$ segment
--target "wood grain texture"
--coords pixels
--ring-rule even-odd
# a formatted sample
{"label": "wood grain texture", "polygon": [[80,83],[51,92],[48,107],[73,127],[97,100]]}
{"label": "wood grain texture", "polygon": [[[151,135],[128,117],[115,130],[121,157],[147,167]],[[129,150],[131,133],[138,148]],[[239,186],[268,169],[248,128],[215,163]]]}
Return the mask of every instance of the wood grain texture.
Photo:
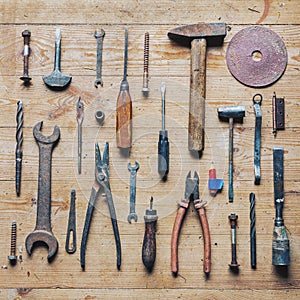
{"label": "wood grain texture", "polygon": [[[232,298],[251,299],[300,299],[300,263],[299,259],[300,239],[299,205],[300,183],[300,107],[299,103],[300,59],[300,7],[297,1],[242,0],[194,1],[190,0],[149,2],[144,0],[114,1],[61,1],[5,0],[0,2],[0,33],[3,38],[0,47],[0,226],[0,299],[7,299],[161,299],[183,298],[224,299]],[[253,24],[263,24],[281,36],[287,48],[288,64],[283,77],[271,86],[256,90],[242,85],[231,76],[226,65],[226,50],[231,39],[239,30]],[[223,47],[207,48],[206,111],[205,151],[200,159],[188,151],[188,123],[191,50],[168,39],[167,31],[180,25],[200,22],[227,22],[228,30]],[[53,153],[52,170],[52,229],[59,242],[59,252],[51,265],[47,261],[47,250],[42,247],[36,248],[30,258],[27,254],[24,243],[26,237],[34,228],[36,219],[38,176],[38,147],[32,134],[33,125],[44,120],[43,132],[50,135],[55,124],[61,128],[61,139]],[[85,272],[81,272],[79,248],[86,210],[94,176],[94,143],[98,142],[102,151],[106,140],[110,143],[110,179],[119,227],[123,253],[121,271],[115,268],[115,245],[106,199],[101,195],[97,202],[88,240]],[[211,236],[212,260],[210,277],[206,280],[203,270],[203,237],[199,219],[193,205],[188,210],[179,240],[179,277],[173,278],[171,271],[171,236],[178,203],[184,196],[185,178],[189,170],[198,170],[200,177],[200,195],[207,203],[206,210]],[[285,205],[283,214],[289,235],[291,251],[291,265],[285,274],[272,267],[272,236],[275,211],[273,204],[273,146],[284,146],[285,182]],[[127,25],[129,30],[128,79],[132,101],[133,144],[129,157],[122,155],[116,145],[116,102],[123,73],[124,29]],[[228,123],[219,121],[217,113],[218,106],[245,105],[247,113],[242,124],[234,124],[234,203],[228,203]],[[142,246],[145,227],[143,217],[152,195],[158,213],[156,262],[152,273],[147,272],[142,262]],[[166,123],[170,144],[170,171],[167,182],[162,182],[157,171],[157,145],[161,123],[161,81],[166,81]],[[53,71],[55,29],[61,27],[62,41],[61,66],[62,74],[73,76],[70,88],[60,92],[51,91],[43,84],[42,75],[49,75]],[[24,133],[21,196],[15,196],[15,156],[16,112],[19,99],[24,103]],[[254,186],[254,132],[255,116],[252,100],[254,93],[261,93],[263,97],[262,107],[261,182],[260,186]],[[77,236],[78,250],[70,256],[64,250],[70,201],[70,191],[76,188]],[[136,160],[141,164],[137,175],[136,208],[139,218],[136,224],[128,224],[130,177],[127,164]],[[252,271],[250,264],[250,240],[249,195],[253,191],[256,195],[257,269]],[[271,100],[274,90],[278,97],[285,97],[286,129],[273,136]],[[82,175],[77,175],[77,137],[76,104],[80,95],[85,107],[85,117],[83,122]],[[240,266],[239,275],[230,273],[231,248],[230,227],[227,216],[232,213],[238,214],[237,241],[237,259]],[[106,31],[103,47],[103,87],[95,88],[96,64],[96,40],[93,32],[102,28]],[[33,84],[26,88],[19,78],[23,72],[23,39],[21,34],[24,29],[31,29],[29,71]],[[150,94],[145,99],[141,91],[143,82],[143,43],[146,30],[150,34],[149,82]],[[208,172],[212,161],[216,165],[217,177],[225,180],[223,191],[212,198],[207,187]],[[15,266],[9,266],[7,258],[10,248],[10,225],[13,220],[17,221],[17,253],[20,259]],[[101,128],[95,119],[94,112],[100,109],[106,113],[106,120]]]}

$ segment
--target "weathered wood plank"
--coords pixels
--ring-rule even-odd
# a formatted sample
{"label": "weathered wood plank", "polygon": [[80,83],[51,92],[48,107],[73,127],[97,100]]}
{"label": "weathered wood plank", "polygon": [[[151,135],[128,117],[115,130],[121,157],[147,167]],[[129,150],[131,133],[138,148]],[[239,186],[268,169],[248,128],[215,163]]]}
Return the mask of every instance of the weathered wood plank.
{"label": "weathered wood plank", "polygon": [[75,0],[61,1],[39,1],[38,4],[29,0],[21,1],[18,0],[14,1],[3,1],[0,7],[1,13],[0,23],[52,24],[54,23],[89,24],[93,23],[112,24],[160,24],[171,23],[180,24],[204,22],[224,22],[242,24],[253,24],[257,23],[274,24],[299,24],[299,6],[293,1],[280,2],[274,1],[261,1],[257,0],[249,2],[245,1],[237,1],[233,2],[228,0],[222,1],[207,2],[201,1],[195,2],[190,0],[180,1],[164,1],[156,2],[151,5],[146,1],[112,1],[108,4],[104,1],[91,0],[84,2],[79,2]]}

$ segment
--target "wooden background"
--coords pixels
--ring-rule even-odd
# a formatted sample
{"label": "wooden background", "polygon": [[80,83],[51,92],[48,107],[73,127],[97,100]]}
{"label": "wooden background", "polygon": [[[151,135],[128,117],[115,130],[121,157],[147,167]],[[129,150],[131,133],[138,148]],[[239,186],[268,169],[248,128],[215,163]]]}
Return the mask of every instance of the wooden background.
{"label": "wooden background", "polygon": [[[4,299],[108,299],[185,298],[220,299],[237,298],[294,299],[299,298],[300,270],[299,252],[300,240],[299,204],[300,182],[300,109],[299,102],[300,34],[299,1],[252,0],[180,1],[105,1],[51,0],[1,0],[0,5],[0,104],[0,154],[0,223],[1,227],[0,238],[0,297]],[[227,22],[228,32],[223,46],[209,49],[207,55],[206,148],[202,158],[193,157],[187,149],[187,134],[190,51],[168,40],[167,30],[184,24],[202,22]],[[260,24],[277,32],[285,42],[289,56],[286,72],[277,83],[267,88],[255,89],[243,86],[230,75],[225,60],[227,46],[234,34],[252,24]],[[60,247],[54,263],[47,263],[47,248],[35,248],[32,258],[27,255],[24,244],[25,238],[35,227],[38,169],[38,148],[32,134],[33,127],[39,120],[44,120],[44,132],[49,135],[56,124],[61,128],[61,139],[53,154],[52,183],[52,228]],[[94,176],[94,144],[97,140],[102,150],[106,140],[110,142],[110,156],[111,186],[117,212],[123,252],[121,271],[116,270],[114,240],[106,202],[101,196],[97,204],[88,241],[85,272],[81,271],[79,259],[81,237],[87,204]],[[210,278],[206,280],[202,268],[203,244],[200,225],[194,210],[190,209],[182,231],[179,248],[179,277],[173,278],[170,268],[170,239],[178,201],[183,197],[185,178],[189,170],[197,170],[200,174],[201,197],[208,202],[207,208],[212,244],[212,269]],[[289,233],[291,252],[291,264],[287,274],[278,274],[271,263],[271,244],[275,210],[273,204],[273,146],[282,146],[285,150],[285,200],[284,219]],[[116,147],[115,134],[115,105],[123,70],[124,27],[129,27],[129,47],[128,78],[133,105],[133,145],[130,158],[122,156]],[[234,203],[229,204],[227,199],[228,123],[218,121],[217,109],[220,105],[246,105],[246,116],[243,124],[236,124],[234,134]],[[141,250],[144,231],[143,216],[151,195],[159,215],[157,235],[157,258],[153,272],[148,275],[141,261]],[[167,86],[166,105],[166,126],[169,132],[170,146],[170,174],[167,182],[161,182],[157,173],[157,144],[160,125],[160,81],[165,81]],[[51,91],[43,84],[42,75],[51,74],[53,67],[55,31],[59,26],[62,33],[62,73],[73,77],[70,87],[62,92]],[[254,186],[253,149],[255,117],[251,98],[258,92],[263,95],[262,162],[262,178],[260,186]],[[21,99],[24,104],[24,140],[21,197],[15,195],[15,132],[17,103]],[[77,190],[77,252],[71,256],[64,251],[71,188]],[[257,270],[251,270],[249,250],[249,192],[256,193],[257,239]],[[126,163],[136,161],[140,163],[137,179],[137,211],[139,219],[135,225],[126,222],[129,209],[129,174]],[[271,98],[274,91],[286,100],[286,128],[275,139],[272,134]],[[83,124],[83,173],[77,174],[77,124],[75,116],[76,103],[80,95],[85,105],[85,118]],[[102,28],[106,31],[103,53],[103,71],[104,87],[96,89],[93,84],[95,78],[96,42],[93,32]],[[227,266],[231,259],[230,228],[227,217],[231,213],[238,213],[237,252],[240,271],[238,275],[232,274]],[[24,29],[32,30],[29,73],[32,77],[32,85],[26,88],[19,79],[23,71],[23,39],[21,34]],[[150,32],[150,93],[148,99],[142,96],[143,44],[145,31]],[[223,192],[212,199],[207,193],[207,176],[212,160],[215,164],[218,177],[226,180]],[[10,249],[10,227],[13,220],[17,221],[17,254],[23,258],[13,268],[6,259]],[[106,114],[105,125],[100,128],[94,118],[95,109],[103,109]]]}

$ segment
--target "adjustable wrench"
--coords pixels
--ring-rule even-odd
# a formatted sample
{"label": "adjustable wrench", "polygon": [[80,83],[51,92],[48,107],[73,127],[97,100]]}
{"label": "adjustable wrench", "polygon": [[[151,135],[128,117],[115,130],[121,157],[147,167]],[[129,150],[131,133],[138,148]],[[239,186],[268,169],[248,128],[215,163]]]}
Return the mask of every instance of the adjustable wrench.
{"label": "adjustable wrench", "polygon": [[96,31],[95,30],[94,36],[97,40],[97,57],[96,74],[96,78],[94,82],[95,87],[98,88],[99,83],[102,87],[103,86],[102,73],[102,59],[103,45],[103,41],[105,34],[105,32],[102,28],[100,33],[99,33]]}
{"label": "adjustable wrench", "polygon": [[136,177],[137,171],[139,168],[139,164],[136,160],[134,167],[133,165],[132,167],[130,163],[128,163],[128,169],[130,172],[130,212],[127,219],[129,223],[131,223],[131,219],[134,219],[136,223],[138,219],[138,217],[135,211],[136,193]]}
{"label": "adjustable wrench", "polygon": [[48,246],[48,261],[52,260],[56,254],[58,249],[58,242],[51,230],[51,179],[52,151],[59,140],[60,136],[60,130],[58,126],[55,126],[52,135],[48,136],[44,136],[41,132],[43,122],[38,122],[33,129],[33,134],[39,146],[39,166],[38,189],[37,216],[35,229],[27,237],[25,243],[26,249],[29,255],[31,255],[33,246],[36,243],[42,242]]}

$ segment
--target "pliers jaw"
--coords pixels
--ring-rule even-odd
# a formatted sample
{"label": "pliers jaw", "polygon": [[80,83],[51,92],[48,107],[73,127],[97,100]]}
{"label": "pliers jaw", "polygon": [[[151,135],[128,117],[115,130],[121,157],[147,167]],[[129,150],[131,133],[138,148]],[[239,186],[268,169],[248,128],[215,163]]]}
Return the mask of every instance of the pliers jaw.
{"label": "pliers jaw", "polygon": [[190,200],[191,198],[191,196],[193,196],[193,200],[199,199],[199,176],[197,172],[195,170],[194,175],[193,179],[191,176],[191,171],[190,170],[186,178],[185,193],[185,198],[186,200]]}
{"label": "pliers jaw", "polygon": [[101,154],[100,149],[98,143],[95,143],[95,177],[97,182],[101,184],[101,182],[106,181],[108,180],[109,176],[109,143],[107,142],[106,141],[105,145],[102,158],[101,159]]}

